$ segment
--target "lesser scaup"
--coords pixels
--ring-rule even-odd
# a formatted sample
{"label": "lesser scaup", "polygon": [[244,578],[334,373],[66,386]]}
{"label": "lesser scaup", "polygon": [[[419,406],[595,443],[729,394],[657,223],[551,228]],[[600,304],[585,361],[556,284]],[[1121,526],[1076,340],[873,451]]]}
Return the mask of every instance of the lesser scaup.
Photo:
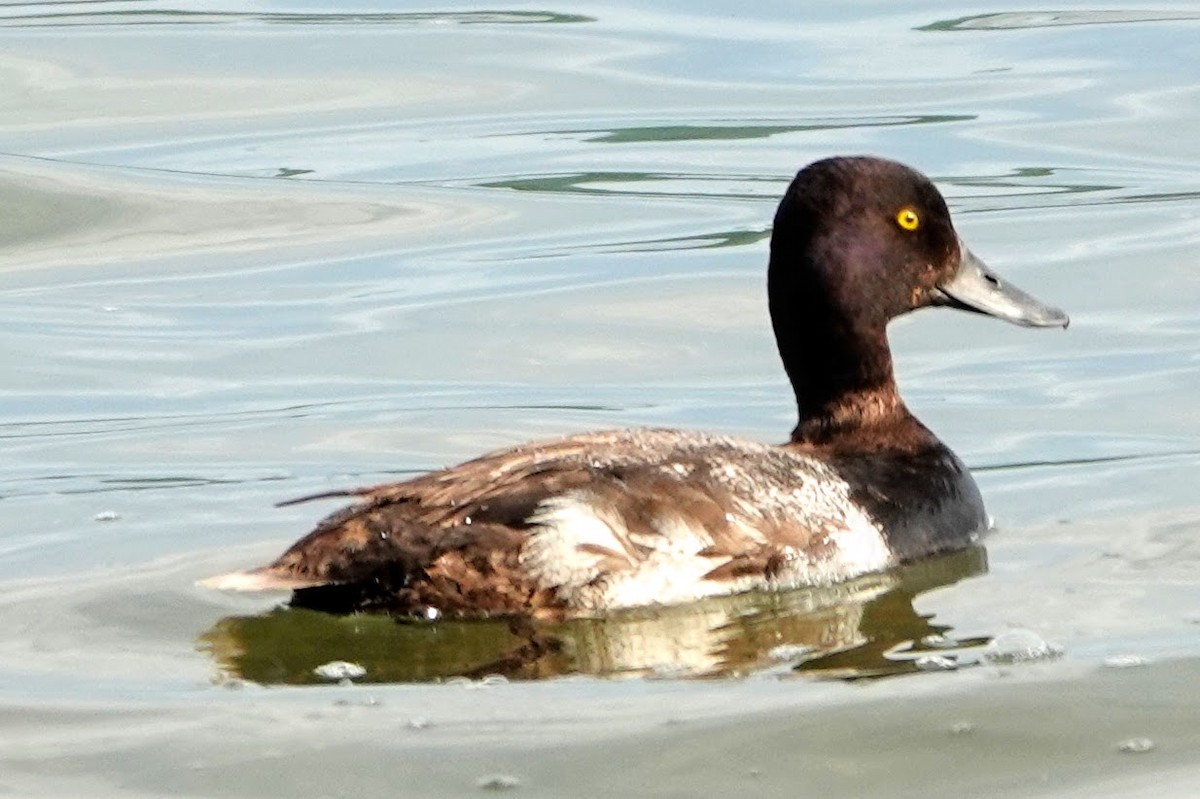
{"label": "lesser scaup", "polygon": [[206,584],[219,588],[293,590],[293,604],[337,611],[378,610],[405,614],[585,614],[761,588],[776,589],[839,581],[932,554],[965,547],[982,533],[987,521],[979,492],[965,465],[907,410],[897,392],[885,326],[892,318],[926,306],[947,306],[979,312],[1027,326],[1067,326],[1068,318],[996,277],[959,239],[942,195],[925,176],[901,164],[872,157],[838,157],[815,162],[796,174],[775,215],[768,274],[769,309],[780,354],[795,393],[799,420],[788,442],[776,446],[705,433],[656,428],[589,433],[515,447],[402,482],[318,496],[356,496],[358,502],[329,516],[269,566],[210,579]]}

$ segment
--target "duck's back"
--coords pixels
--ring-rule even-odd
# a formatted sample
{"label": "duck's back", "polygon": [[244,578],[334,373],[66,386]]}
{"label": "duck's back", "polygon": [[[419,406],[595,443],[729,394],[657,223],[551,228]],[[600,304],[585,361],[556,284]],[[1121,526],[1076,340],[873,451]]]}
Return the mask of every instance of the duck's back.
{"label": "duck's back", "polygon": [[[229,586],[293,588],[297,603],[336,610],[375,608],[404,612],[499,613],[547,610],[585,613],[655,603],[672,603],[759,587],[780,588],[842,580],[924,554],[967,544],[983,513],[972,481],[947,449],[891,463],[877,460],[829,460],[796,449],[692,432],[637,429],[585,434],[504,450],[408,481],[350,492],[361,501],[327,518],[268,567],[226,579]],[[896,532],[912,540],[897,546]]]}

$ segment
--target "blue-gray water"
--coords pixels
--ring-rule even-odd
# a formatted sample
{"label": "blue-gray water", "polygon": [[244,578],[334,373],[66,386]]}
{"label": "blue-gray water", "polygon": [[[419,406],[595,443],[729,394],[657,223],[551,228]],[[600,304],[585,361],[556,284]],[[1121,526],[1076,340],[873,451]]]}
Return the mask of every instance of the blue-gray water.
{"label": "blue-gray water", "polygon": [[[1091,4],[856,3],[800,12],[793,4],[687,3],[480,7],[230,2],[174,7],[154,2],[0,4],[0,593],[0,796],[459,796],[509,784],[515,796],[906,795],[1185,796],[1200,790],[1200,498],[1200,342],[1200,6],[1177,2],[1139,11]],[[1073,314],[1068,332],[1024,330],[951,312],[922,312],[891,328],[907,403],[974,468],[998,528],[982,552],[887,583],[854,586],[754,635],[721,638],[722,663],[750,663],[749,677],[703,680],[560,677],[538,681],[264,687],[310,674],[308,658],[364,660],[382,680],[429,677],[410,663],[488,665],[488,629],[391,629],[271,613],[278,599],[220,595],[193,586],[195,579],[272,557],[327,508],[271,506],[297,494],[391,479],[531,437],[616,425],[680,425],[779,441],[792,423],[788,390],[770,338],[763,288],[767,235],[775,201],[797,167],[821,155],[868,151],[910,162],[937,179],[970,246],[1002,274]],[[552,659],[545,671],[672,676],[671,663],[714,667],[708,622],[671,621],[663,632],[638,619],[570,631],[575,660]],[[818,642],[860,654],[882,627],[897,646],[866,661],[832,653],[827,676],[937,650],[939,642],[968,643],[960,670],[853,683],[794,675],[784,654]],[[1013,665],[976,656],[993,637],[1050,641],[1061,655]],[[713,618],[759,619],[727,606]]]}

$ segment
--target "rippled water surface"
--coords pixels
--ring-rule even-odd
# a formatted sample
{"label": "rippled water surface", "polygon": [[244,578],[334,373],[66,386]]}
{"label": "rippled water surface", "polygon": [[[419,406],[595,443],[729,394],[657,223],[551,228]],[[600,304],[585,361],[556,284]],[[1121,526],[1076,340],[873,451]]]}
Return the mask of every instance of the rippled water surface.
{"label": "rippled water surface", "polygon": [[[1200,6],[858,3],[800,12],[793,4],[685,3],[522,6],[201,2],[99,2],[0,5],[0,479],[0,796],[435,796],[504,789],[523,796],[909,795],[1184,796],[1200,792],[1200,413]],[[268,559],[326,510],[272,505],[291,496],[396,478],[531,437],[620,425],[681,425],[780,441],[792,424],[789,392],[768,331],[763,281],[773,204],[799,165],[839,152],[873,152],[913,163],[938,181],[971,248],[1017,283],[1072,312],[1069,332],[1025,330],[944,311],[899,320],[891,334],[907,403],[974,468],[998,528],[980,549],[836,588],[531,629],[503,623],[398,624],[280,609],[278,597],[228,596],[194,587],[195,579]],[[314,668],[341,659],[366,667],[360,686],[325,684]]]}

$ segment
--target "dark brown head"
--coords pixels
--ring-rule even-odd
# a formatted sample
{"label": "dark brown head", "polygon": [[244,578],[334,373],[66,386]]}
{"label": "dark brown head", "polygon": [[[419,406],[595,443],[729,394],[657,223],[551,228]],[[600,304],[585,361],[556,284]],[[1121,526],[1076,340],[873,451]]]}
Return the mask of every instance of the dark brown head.
{"label": "dark brown head", "polygon": [[945,305],[992,315],[1020,324],[1036,326],[1066,326],[1066,315],[1031,298],[993,275],[962,243],[953,226],[947,205],[937,188],[923,174],[896,162],[870,157],[837,157],[814,162],[800,171],[790,185],[775,215],[768,280],[771,316],[784,365],[795,388],[802,422],[809,416],[833,412],[858,397],[895,391],[885,326],[892,318],[922,307]]}
{"label": "dark brown head", "polygon": [[880,326],[896,316],[932,302],[932,291],[939,280],[947,279],[956,271],[959,246],[946,204],[934,185],[919,173],[898,163],[874,158],[857,157],[824,159],[803,168],[792,182],[778,208],[772,236],[770,269],[772,309],[786,315],[789,308],[818,301],[856,325]]}

